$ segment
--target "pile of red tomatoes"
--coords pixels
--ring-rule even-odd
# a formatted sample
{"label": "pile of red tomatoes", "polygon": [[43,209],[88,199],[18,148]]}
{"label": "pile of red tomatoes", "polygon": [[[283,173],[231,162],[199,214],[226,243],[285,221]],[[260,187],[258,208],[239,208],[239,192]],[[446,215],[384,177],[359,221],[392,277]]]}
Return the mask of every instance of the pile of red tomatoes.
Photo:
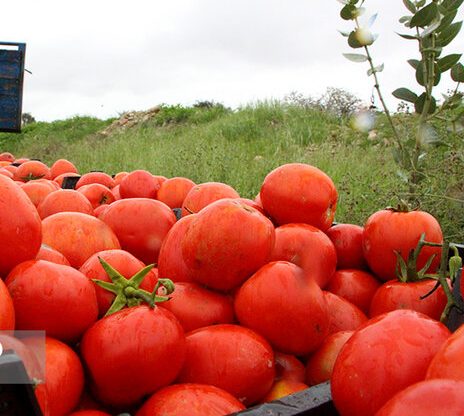
{"label": "pile of red tomatoes", "polygon": [[[215,416],[230,414],[330,380],[334,404],[341,415],[436,415],[445,409],[447,415],[464,414],[464,329],[451,333],[439,320],[448,299],[441,288],[422,299],[436,285],[434,279],[405,284],[396,278],[397,251],[405,260],[422,235],[438,247],[425,247],[416,265],[422,269],[433,254],[429,269],[433,273],[440,263],[441,227],[432,215],[421,211],[405,212],[385,209],[372,214],[364,225],[334,224],[338,194],[332,179],[314,166],[296,163],[282,165],[266,175],[255,200],[243,198],[229,185],[215,182],[196,184],[187,178],[157,176],[143,169],[111,175],[100,171],[80,174],[71,162],[62,158],[49,167],[38,160],[16,159],[9,153],[0,154],[0,330],[45,330],[46,374],[34,390],[44,415],[102,416],[127,412],[137,416]],[[31,360],[26,339],[18,353],[26,363]],[[62,189],[64,179],[75,176],[75,189]],[[0,335],[4,349],[14,343]]]}

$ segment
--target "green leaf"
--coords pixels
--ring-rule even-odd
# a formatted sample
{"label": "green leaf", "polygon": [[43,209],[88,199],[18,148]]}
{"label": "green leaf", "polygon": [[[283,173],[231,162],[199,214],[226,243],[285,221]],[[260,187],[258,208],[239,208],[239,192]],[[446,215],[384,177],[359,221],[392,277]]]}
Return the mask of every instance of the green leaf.
{"label": "green leaf", "polygon": [[399,23],[404,24],[408,27],[409,27],[409,22],[410,22],[412,17],[410,16],[403,16],[399,19]]}
{"label": "green leaf", "polygon": [[343,7],[340,13],[341,18],[345,20],[353,20],[357,15],[357,8],[354,6],[350,4],[347,4],[347,5]]}
{"label": "green leaf", "polygon": [[450,54],[438,60],[438,66],[441,72],[445,72],[451,68],[458,62],[462,55],[463,54]]}
{"label": "green leaf", "polygon": [[[426,94],[424,91],[417,99],[414,104],[416,113],[421,114],[424,108],[425,103],[426,99]],[[431,101],[428,112],[430,114],[434,113],[436,109],[436,101],[434,97],[431,97]]]}
{"label": "green leaf", "polygon": [[460,7],[464,0],[443,0],[441,5],[444,9],[449,11],[453,10],[457,10]]}
{"label": "green leaf", "polygon": [[412,1],[408,0],[403,0],[403,2],[405,6],[410,12],[414,14],[417,10],[415,5],[414,5]]}
{"label": "green leaf", "polygon": [[415,93],[410,90],[406,88],[399,88],[392,92],[393,96],[401,100],[413,103],[415,103],[418,97]]}
{"label": "green leaf", "polygon": [[349,34],[348,39],[348,43],[350,47],[354,49],[358,48],[362,48],[363,46],[358,40],[356,35],[356,31],[353,31]]}
{"label": "green leaf", "polygon": [[463,64],[459,63],[456,63],[451,69],[451,77],[453,81],[458,82],[464,82],[464,68]]}
{"label": "green leaf", "polygon": [[418,69],[417,68],[420,63],[420,61],[416,59],[411,59],[407,61],[414,69]]}
{"label": "green leaf", "polygon": [[371,68],[368,69],[367,74],[369,76],[373,75],[371,74],[382,72],[384,69],[384,65],[382,62],[382,64],[375,67],[373,69]]}
{"label": "green leaf", "polygon": [[439,27],[437,30],[439,32],[443,31],[446,28],[452,23],[457,14],[457,10],[451,10],[453,11],[443,13],[443,15],[440,26]]}
{"label": "green leaf", "polygon": [[407,34],[403,34],[397,33],[399,36],[405,39],[410,40],[414,40],[419,38],[416,36],[411,35]]}
{"label": "green leaf", "polygon": [[425,5],[426,1],[427,0],[421,0],[417,2],[416,5],[417,8],[421,8]]}
{"label": "green leaf", "polygon": [[457,35],[461,29],[462,25],[462,20],[461,22],[457,22],[452,24],[440,32],[436,40],[436,46],[443,47],[447,46]]}
{"label": "green leaf", "polygon": [[357,54],[345,53],[342,55],[344,56],[349,60],[353,62],[363,62],[367,61],[367,56],[361,54]]}
{"label": "green leaf", "polygon": [[458,108],[461,104],[463,100],[463,97],[462,93],[456,93],[451,96],[449,96],[443,95],[444,101],[441,107],[445,110],[446,109],[450,109],[450,110]]}
{"label": "green leaf", "polygon": [[[418,85],[425,86],[426,84],[426,79],[424,79],[424,63],[421,61],[416,69],[416,81],[420,84]],[[433,85],[436,86],[440,81],[441,77],[441,73],[440,71],[437,63],[434,63],[434,81]]]}
{"label": "green leaf", "polygon": [[410,27],[422,27],[428,26],[435,18],[439,17],[439,13],[438,6],[435,2],[432,2],[415,13],[410,22]]}
{"label": "green leaf", "polygon": [[441,23],[441,19],[437,19],[429,25],[420,35],[421,39],[425,38],[430,35],[435,31],[437,30]]}

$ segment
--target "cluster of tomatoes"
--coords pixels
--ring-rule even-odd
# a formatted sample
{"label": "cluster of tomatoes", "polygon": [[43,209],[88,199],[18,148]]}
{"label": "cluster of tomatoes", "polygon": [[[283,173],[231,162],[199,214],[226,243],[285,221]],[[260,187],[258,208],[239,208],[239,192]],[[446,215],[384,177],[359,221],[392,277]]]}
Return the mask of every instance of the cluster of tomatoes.
{"label": "cluster of tomatoes", "polygon": [[[448,415],[464,413],[464,329],[452,334],[439,320],[448,299],[441,288],[422,299],[436,285],[434,279],[405,284],[396,278],[397,254],[406,259],[423,234],[437,246],[425,246],[418,258],[416,266],[434,272],[439,264],[443,238],[439,223],[424,211],[379,210],[363,226],[334,223],[338,194],[332,179],[314,166],[296,163],[283,165],[268,173],[255,200],[243,198],[229,185],[215,182],[197,184],[186,178],[165,178],[140,169],[111,176],[102,172],[79,173],[71,162],[62,158],[49,167],[37,160],[17,159],[7,152],[0,155],[0,330],[45,330],[46,374],[34,390],[44,415],[102,416],[126,411],[137,416],[173,415],[206,416],[226,415],[330,380],[334,403],[340,415],[436,415],[446,407]],[[29,340],[13,340],[2,334],[0,341],[4,347],[16,347],[34,377],[33,357],[27,353]],[[63,180],[76,176],[75,189],[62,189]],[[181,209],[181,218],[177,220],[174,209]]]}

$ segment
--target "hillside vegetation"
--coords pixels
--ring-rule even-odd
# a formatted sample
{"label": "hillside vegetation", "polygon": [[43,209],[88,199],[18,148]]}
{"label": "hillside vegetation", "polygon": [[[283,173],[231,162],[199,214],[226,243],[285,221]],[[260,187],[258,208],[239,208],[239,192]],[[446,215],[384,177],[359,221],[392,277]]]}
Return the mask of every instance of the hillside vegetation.
{"label": "hillside vegetation", "polygon": [[[370,135],[353,130],[346,119],[316,109],[280,103],[261,103],[232,111],[220,105],[187,108],[179,106],[164,107],[152,118],[129,128],[114,129],[108,136],[100,133],[115,120],[102,120],[86,117],[78,117],[50,123],[37,122],[25,126],[21,134],[0,134],[0,151],[8,151],[19,157],[38,158],[49,165],[59,158],[67,158],[77,166],[81,173],[93,170],[101,170],[111,174],[138,169],[146,169],[157,175],[189,177],[196,182],[219,181],[233,186],[243,197],[254,198],[266,174],[281,164],[292,162],[304,162],[318,167],[330,175],[340,192],[336,221],[363,224],[370,214],[384,207],[396,205],[400,198],[409,199],[407,185],[397,173],[398,169],[392,156],[389,132],[380,114],[375,129]],[[428,148],[427,158],[428,176],[422,181],[415,199],[420,202],[420,207],[436,216],[442,224],[446,237],[455,242],[464,242],[464,156],[462,148],[462,134],[447,133],[443,126],[436,127],[445,138],[443,145]],[[407,129],[409,114],[395,115],[397,124]]]}

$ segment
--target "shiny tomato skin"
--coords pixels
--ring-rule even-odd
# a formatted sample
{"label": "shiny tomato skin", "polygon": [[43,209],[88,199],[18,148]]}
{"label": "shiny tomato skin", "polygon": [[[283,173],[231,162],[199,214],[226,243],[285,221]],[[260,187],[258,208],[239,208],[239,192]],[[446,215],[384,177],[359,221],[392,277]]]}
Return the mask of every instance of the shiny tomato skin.
{"label": "shiny tomato skin", "polygon": [[308,224],[288,224],[276,228],[275,233],[276,237],[274,249],[272,253],[270,261],[277,261],[281,260],[291,262],[304,269],[306,273],[314,278],[321,288],[326,287],[336,269],[337,257],[334,245],[324,232]]}
{"label": "shiny tomato skin", "polygon": [[59,212],[79,212],[90,215],[93,215],[93,207],[87,198],[79,192],[71,189],[60,189],[49,194],[44,198],[42,202],[38,205],[37,210],[42,219]]}
{"label": "shiny tomato skin", "polygon": [[144,397],[173,382],[181,370],[185,356],[185,337],[184,332],[178,321],[173,314],[165,309],[157,307],[153,309],[144,305],[124,309],[100,320],[87,330],[82,339],[81,346],[81,356],[87,368],[95,395],[102,402],[110,406],[124,408],[135,405]]}
{"label": "shiny tomato skin", "polygon": [[[397,258],[394,251],[398,251],[406,262],[409,251],[415,249],[422,233],[425,233],[425,240],[430,242],[441,243],[443,239],[442,231],[438,222],[433,216],[423,211],[397,212],[390,210],[381,210],[371,215],[364,226],[363,239],[363,252],[369,267],[376,277],[384,281],[396,279],[396,270]],[[434,253],[435,257],[429,270],[433,272],[438,266],[440,259],[440,247],[424,247],[418,258],[417,267],[419,271]]]}
{"label": "shiny tomato skin", "polygon": [[259,333],[271,343],[276,350],[289,354],[304,355],[314,351],[328,334],[329,326],[329,313],[328,306],[322,291],[314,280],[307,276],[301,268],[289,262],[279,261],[269,263],[261,268],[241,286],[235,296],[234,304],[236,315],[241,325],[248,327]]}
{"label": "shiny tomato skin", "polygon": [[34,259],[38,252],[42,241],[42,230],[40,218],[34,205],[23,190],[14,181],[0,174],[0,278],[5,278],[14,266],[24,261]]}
{"label": "shiny tomato skin", "polygon": [[42,221],[43,237],[43,242],[60,252],[67,258],[72,267],[78,268],[92,255],[98,251],[121,248],[117,237],[108,225],[99,219],[86,214],[75,212],[62,212],[49,216]]}
{"label": "shiny tomato skin", "polygon": [[45,330],[47,335],[65,342],[74,342],[79,340],[84,331],[96,321],[98,312],[97,300],[93,284],[80,272],[69,266],[61,265],[43,260],[31,260],[20,264],[11,271],[5,282],[11,295],[15,309],[17,330]]}
{"label": "shiny tomato skin", "polygon": [[255,403],[263,397],[271,387],[275,376],[274,357],[274,352],[266,340],[252,330],[237,325],[221,324],[198,329],[187,334],[187,345],[186,360],[181,372],[177,381],[181,383],[194,383],[209,384],[224,389],[237,398],[247,406]]}
{"label": "shiny tomato skin", "polygon": [[195,186],[194,182],[187,178],[179,177],[176,177],[165,180],[161,185],[158,191],[157,195],[157,199],[163,202],[171,208],[181,208],[184,200],[189,191]]}
{"label": "shiny tomato skin", "polygon": [[356,306],[350,302],[330,292],[324,291],[324,296],[327,302],[330,317],[329,334],[333,334],[339,331],[354,330],[358,328],[368,320],[367,316]]}
{"label": "shiny tomato skin", "polygon": [[182,254],[186,265],[191,269],[193,280],[210,288],[223,291],[228,291],[238,286],[242,283],[260,267],[268,261],[274,245],[275,235],[274,227],[270,220],[253,208],[232,199],[222,199],[211,204],[200,212],[189,226],[182,241]]}
{"label": "shiny tomato skin", "polygon": [[279,226],[290,223],[305,223],[325,231],[332,225],[336,209],[338,194],[335,186],[331,178],[319,169],[310,165],[299,163],[291,163],[280,166],[269,173],[264,180],[260,193],[261,201],[264,209]]}
{"label": "shiny tomato skin", "polygon": [[79,188],[78,192],[85,196],[91,204],[91,205],[94,210],[101,205],[110,204],[116,200],[111,190],[102,184],[95,183],[93,184],[85,185]]}
{"label": "shiny tomato skin", "polygon": [[335,247],[337,255],[337,269],[367,269],[367,263],[364,257],[362,245],[363,227],[353,224],[336,224],[328,229],[326,233],[333,243]]}
{"label": "shiny tomato skin", "polygon": [[211,385],[187,383],[169,386],[160,390],[148,399],[134,416],[153,416],[174,415],[205,416],[221,416],[237,412],[246,408],[240,401],[226,391]]}
{"label": "shiny tomato skin", "polygon": [[401,416],[410,415],[433,416],[444,414],[449,415],[464,415],[464,381],[459,381],[443,379],[421,381],[413,385],[393,396],[374,416]]}
{"label": "shiny tomato skin", "polygon": [[331,388],[334,404],[341,416],[355,415],[360,416],[372,415],[378,410],[392,397],[398,392],[415,383],[424,379],[429,363],[451,333],[443,324],[415,311],[407,310],[396,310],[371,319],[354,333],[341,350],[336,360],[331,379]]}
{"label": "shiny tomato skin", "polygon": [[129,173],[121,180],[119,191],[122,198],[148,198],[155,199],[160,188],[162,181],[156,178],[149,172],[145,170],[136,170]]}
{"label": "shiny tomato skin", "polygon": [[[95,279],[110,282],[110,279],[100,263],[99,258],[105,261],[127,279],[129,279],[138,272],[145,267],[145,264],[128,252],[123,250],[116,249],[101,251],[91,256],[78,270],[90,279]],[[115,298],[114,294],[100,287],[94,282],[99,311],[99,316],[103,316],[107,311]],[[157,269],[155,267],[146,275],[139,288],[152,292],[154,289],[158,279]]]}
{"label": "shiny tomato skin", "polygon": [[326,289],[326,290],[339,296],[347,300],[355,305],[359,308],[366,314],[368,314],[373,296],[382,283],[373,276],[373,275],[365,271],[356,269],[340,269],[334,273]]}
{"label": "shiny tomato skin", "polygon": [[9,330],[15,330],[15,314],[13,302],[7,287],[2,279],[0,279],[0,331]]}
{"label": "shiny tomato skin", "polygon": [[294,355],[286,354],[276,351],[275,354],[275,358],[276,380],[284,379],[297,381],[304,382],[305,378],[305,367],[303,363],[297,358]]}
{"label": "shiny tomato skin", "polygon": [[324,382],[330,380],[335,362],[341,349],[354,332],[355,331],[338,331],[340,332],[333,333],[326,337],[321,345],[307,360],[305,371],[305,378],[304,382],[310,386],[316,385]]}
{"label": "shiny tomato skin", "polygon": [[38,253],[36,257],[36,260],[44,260],[59,264],[70,266],[69,262],[63,254],[49,246],[45,244],[42,244]]}
{"label": "shiny tomato skin", "polygon": [[101,220],[110,226],[120,241],[121,248],[129,252],[146,264],[157,263],[161,245],[168,232],[175,223],[176,219],[175,215],[169,207],[163,203],[154,199],[144,198],[130,198],[118,200],[112,203],[100,216]]}
{"label": "shiny tomato skin", "polygon": [[175,290],[170,296],[170,300],[166,302],[161,303],[160,306],[169,310],[174,314],[181,324],[185,332],[189,332],[198,328],[215,324],[221,324],[232,323],[234,320],[234,311],[232,301],[228,296],[206,289],[194,283],[178,282],[175,285]]}
{"label": "shiny tomato skin", "polygon": [[115,186],[114,180],[111,176],[106,173],[102,172],[90,172],[83,174],[77,182],[75,188],[78,189],[83,186],[94,183],[99,183],[111,189]]}
{"label": "shiny tomato skin", "polygon": [[441,286],[430,295],[423,299],[420,298],[428,293],[436,286],[436,281],[431,279],[417,282],[409,282],[405,283],[397,280],[386,282],[378,288],[372,299],[370,309],[369,316],[372,317],[397,309],[410,309],[424,314],[435,320],[439,320],[447,302],[447,298]]}

